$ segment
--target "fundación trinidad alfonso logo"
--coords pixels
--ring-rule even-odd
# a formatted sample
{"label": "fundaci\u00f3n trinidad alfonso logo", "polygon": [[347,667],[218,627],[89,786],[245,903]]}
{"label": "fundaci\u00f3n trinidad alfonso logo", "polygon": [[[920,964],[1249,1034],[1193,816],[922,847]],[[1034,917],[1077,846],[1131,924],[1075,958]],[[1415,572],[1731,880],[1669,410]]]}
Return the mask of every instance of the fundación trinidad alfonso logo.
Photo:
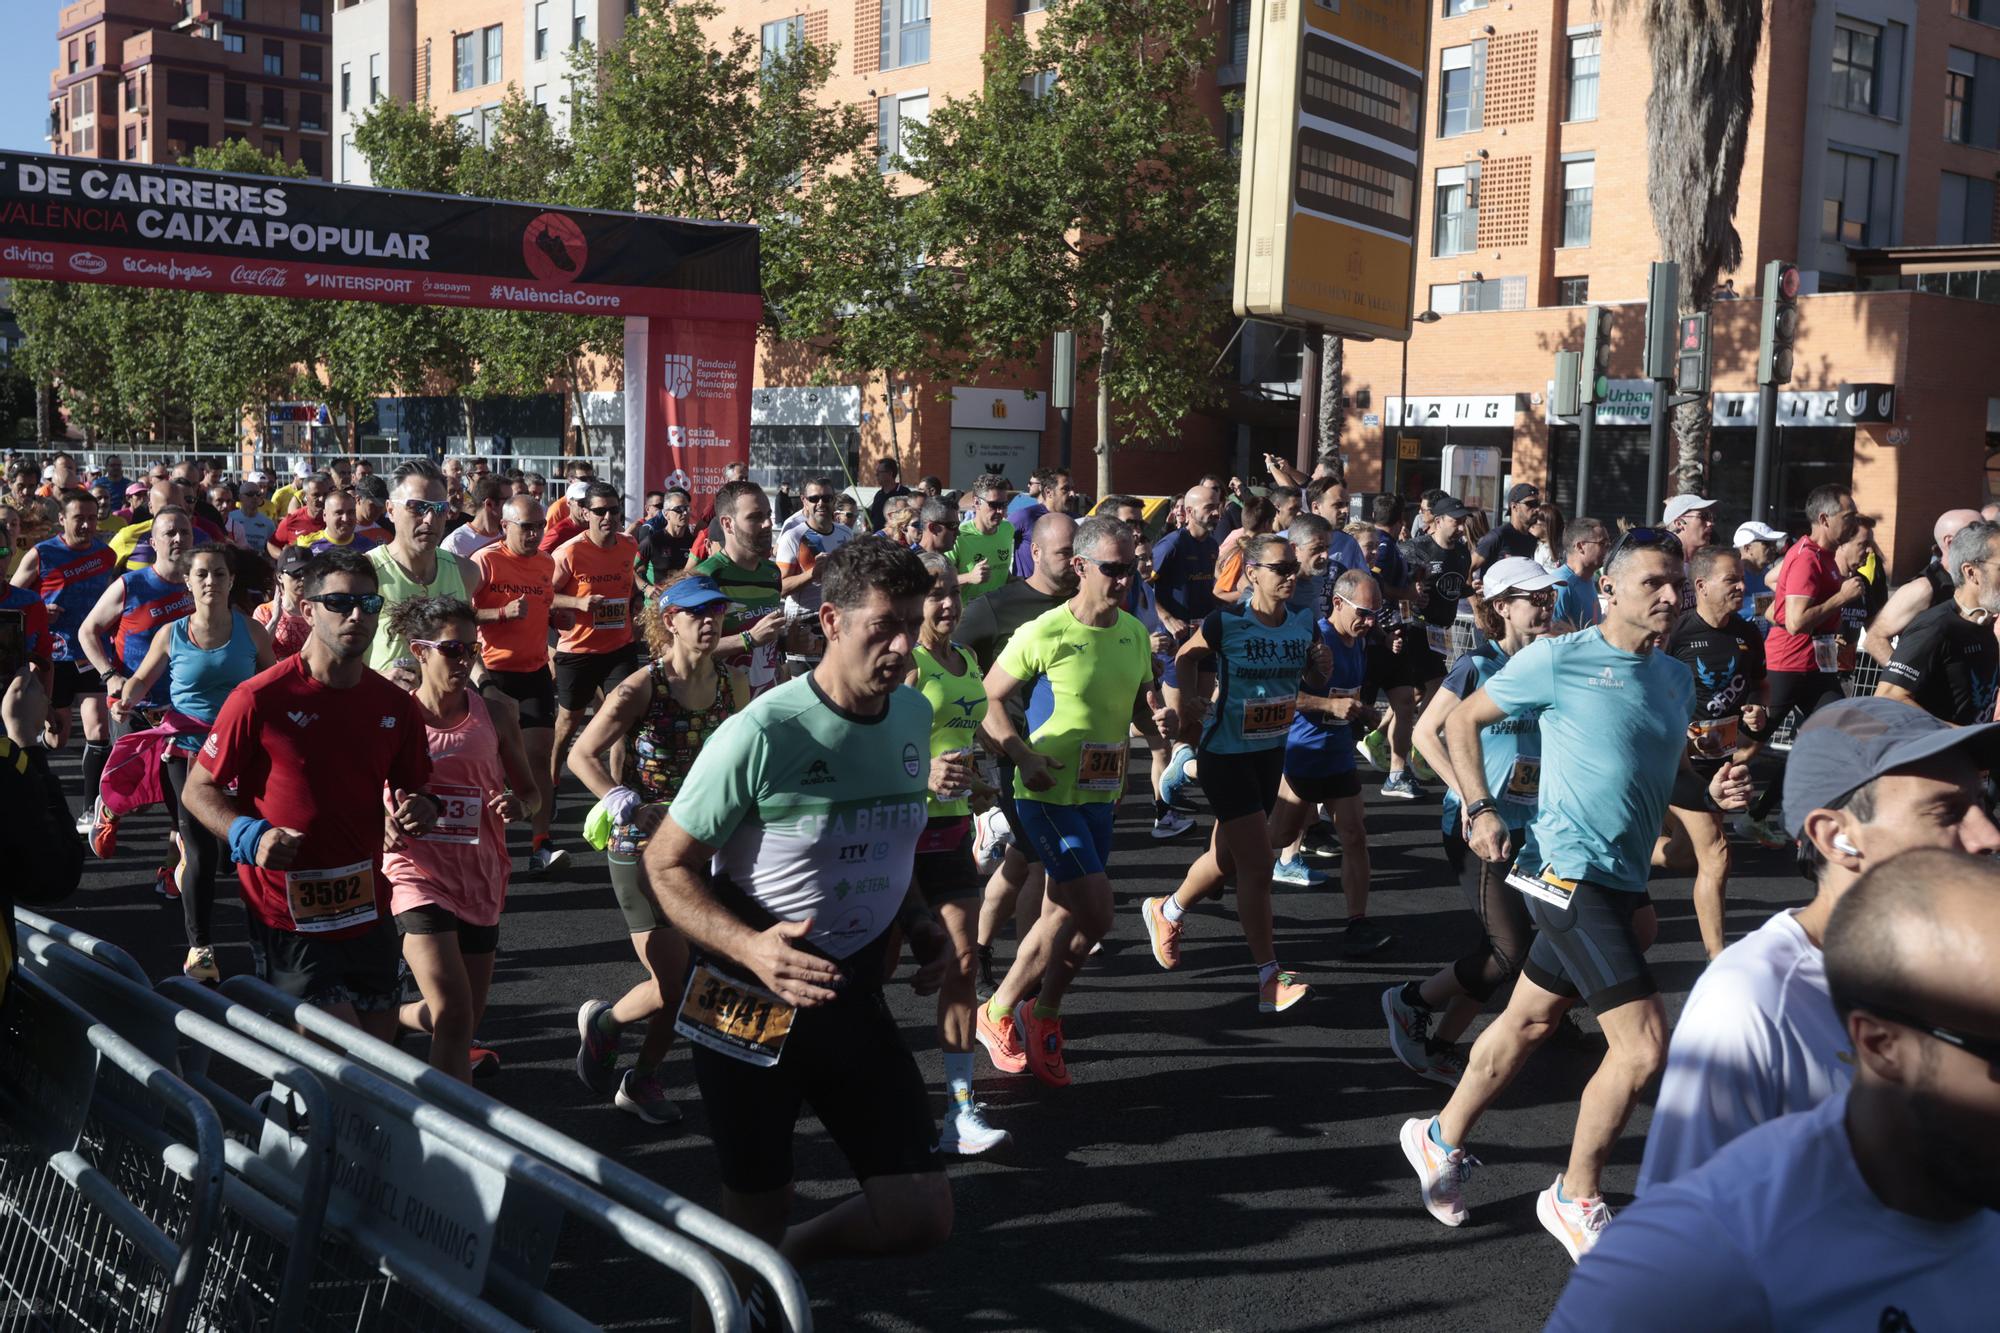
{"label": "fundaci\u00f3n trinidad alfonso logo", "polygon": [[581,228],[572,220],[558,213],[541,213],[528,224],[523,236],[523,257],[530,271],[538,281],[553,283],[566,283],[576,280],[582,272],[588,255],[588,247]]}
{"label": "fundaci\u00f3n trinidad alfonso logo", "polygon": [[682,354],[664,354],[662,361],[662,383],[669,396],[676,399],[686,399],[692,391],[694,376],[694,359],[692,355]]}

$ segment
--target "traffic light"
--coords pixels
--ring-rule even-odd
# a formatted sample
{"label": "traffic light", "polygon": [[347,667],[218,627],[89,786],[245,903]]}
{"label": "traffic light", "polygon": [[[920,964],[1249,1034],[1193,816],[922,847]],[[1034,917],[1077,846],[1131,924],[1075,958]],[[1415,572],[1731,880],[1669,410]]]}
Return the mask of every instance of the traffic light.
{"label": "traffic light", "polygon": [[1767,262],[1764,271],[1757,380],[1761,384],[1787,384],[1792,379],[1794,342],[1798,323],[1797,301],[1800,283],[1799,270],[1795,264],[1780,259]]}
{"label": "traffic light", "polygon": [[1701,394],[1708,392],[1710,376],[1710,346],[1709,317],[1705,314],[1696,314],[1679,319],[1677,387],[1681,393]]}
{"label": "traffic light", "polygon": [[1579,400],[1586,405],[1602,401],[1608,392],[1611,346],[1611,311],[1603,306],[1589,306],[1585,308],[1579,389]]}
{"label": "traffic light", "polygon": [[1580,377],[1582,358],[1578,352],[1560,351],[1556,353],[1556,367],[1549,407],[1550,418],[1566,418],[1578,416],[1581,410]]}
{"label": "traffic light", "polygon": [[1646,333],[1644,347],[1644,374],[1647,379],[1671,380],[1675,373],[1678,348],[1679,266],[1675,261],[1654,261],[1650,267]]}

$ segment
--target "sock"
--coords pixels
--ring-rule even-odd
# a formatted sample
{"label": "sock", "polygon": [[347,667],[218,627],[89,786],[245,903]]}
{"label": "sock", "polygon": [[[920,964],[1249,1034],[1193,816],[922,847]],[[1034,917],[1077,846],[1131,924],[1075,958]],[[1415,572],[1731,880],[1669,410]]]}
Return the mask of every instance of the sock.
{"label": "sock", "polygon": [[1154,810],[1154,817],[1156,821],[1165,819],[1169,812],[1170,808],[1167,802],[1156,797],[1153,802]]}
{"label": "sock", "polygon": [[969,1107],[972,1103],[973,1056],[970,1052],[961,1053],[946,1052],[943,1057],[949,1101],[954,1109]]}
{"label": "sock", "polygon": [[531,850],[538,849],[545,843],[549,841],[550,835],[546,833],[533,835],[531,846]]}
{"label": "sock", "polygon": [[1060,1018],[1060,1006],[1049,1006],[1037,998],[1032,1005],[1031,1013],[1034,1018],[1046,1021]]}
{"label": "sock", "polygon": [[622,1034],[623,1026],[614,1020],[612,1016],[613,1010],[607,1007],[599,1012],[592,1021],[600,1035],[616,1038]]}
{"label": "sock", "polygon": [[1431,1142],[1448,1153],[1455,1150],[1453,1145],[1448,1144],[1441,1138],[1438,1118],[1432,1117],[1427,1131]]}
{"label": "sock", "polygon": [[1423,1000],[1419,983],[1414,981],[1407,982],[1401,987],[1399,997],[1402,1003],[1409,1007],[1424,1011],[1429,1011],[1431,1007]]}
{"label": "sock", "polygon": [[1279,973],[1280,969],[1278,962],[1274,960],[1273,961],[1259,966],[1258,971],[1260,985],[1269,982]]}
{"label": "sock", "polygon": [[1570,1203],[1575,1202],[1564,1191],[1562,1178],[1558,1177],[1556,1184],[1556,1198],[1559,1203]]}
{"label": "sock", "polygon": [[99,796],[102,774],[107,762],[110,748],[109,744],[85,741],[82,752],[82,770],[84,781],[87,810],[94,809]]}
{"label": "sock", "polygon": [[989,942],[976,945],[979,959],[984,963],[990,964],[993,957],[993,945]]}
{"label": "sock", "polygon": [[1185,909],[1181,907],[1176,898],[1170,895],[1163,900],[1161,914],[1165,920],[1172,923],[1179,923],[1185,914]]}
{"label": "sock", "polygon": [[998,1023],[1007,1018],[1011,1009],[996,997],[987,1002],[987,1012],[990,1021]]}

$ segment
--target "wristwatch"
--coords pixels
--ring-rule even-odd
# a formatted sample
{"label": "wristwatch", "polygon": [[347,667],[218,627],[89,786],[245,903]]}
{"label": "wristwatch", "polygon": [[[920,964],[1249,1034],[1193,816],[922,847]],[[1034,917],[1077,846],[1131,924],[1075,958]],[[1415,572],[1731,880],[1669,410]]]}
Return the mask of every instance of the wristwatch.
{"label": "wristwatch", "polygon": [[1484,797],[1470,803],[1465,807],[1464,816],[1466,826],[1468,830],[1476,819],[1483,814],[1494,812],[1496,808],[1496,802],[1490,797]]}

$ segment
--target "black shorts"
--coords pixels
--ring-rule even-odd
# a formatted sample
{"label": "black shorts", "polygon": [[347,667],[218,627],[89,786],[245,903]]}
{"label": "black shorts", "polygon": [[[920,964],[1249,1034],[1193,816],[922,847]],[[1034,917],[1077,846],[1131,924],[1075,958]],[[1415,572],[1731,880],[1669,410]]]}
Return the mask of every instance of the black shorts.
{"label": "black shorts", "polygon": [[1207,799],[1217,824],[1258,813],[1268,816],[1275,807],[1283,770],[1285,747],[1280,745],[1265,750],[1242,752],[1214,752],[1204,748],[1197,755],[1197,781]]}
{"label": "black shorts", "polygon": [[1285,780],[1302,802],[1313,806],[1359,796],[1362,792],[1358,770],[1351,768],[1341,772],[1317,776],[1305,776],[1289,773],[1285,774]]}
{"label": "black shorts", "polygon": [[358,1012],[379,1012],[393,1009],[400,1001],[398,937],[386,920],[378,920],[362,935],[338,939],[274,929],[249,914],[245,917],[257,978],[290,996],[323,1009],[346,1003]]}
{"label": "black shorts", "polygon": [[1420,690],[1430,682],[1440,680],[1449,672],[1445,657],[1429,647],[1426,621],[1404,626],[1402,652],[1391,654],[1392,674],[1386,684],[1393,687],[1407,687]]}
{"label": "black shorts", "polygon": [[1525,895],[1528,912],[1538,928],[1522,971],[1540,987],[1558,995],[1583,998],[1598,1015],[1657,993],[1658,986],[1636,939],[1632,921],[1637,912],[1651,903],[1646,893],[1614,890],[1586,881],[1578,881],[1570,904],[1564,909]]}
{"label": "black shorts", "polygon": [[69,708],[78,697],[103,696],[106,692],[104,680],[92,666],[74,661],[53,662],[53,671],[50,706],[56,709]]}
{"label": "black shorts", "polygon": [[520,726],[524,729],[554,728],[556,705],[555,683],[548,670],[544,668],[530,671],[489,671],[483,690],[507,697],[517,705]]}
{"label": "black shorts", "polygon": [[588,709],[600,691],[607,691],[638,667],[639,661],[637,644],[628,644],[609,653],[559,653],[554,654],[556,702],[563,709],[574,712]]}
{"label": "black shorts", "polygon": [[915,855],[913,879],[929,906],[935,908],[945,903],[979,898],[983,892],[983,881],[977,870],[970,848],[971,822],[964,816],[933,817],[927,825],[926,834],[956,824],[959,828],[959,837],[955,845],[929,850],[919,850]]}
{"label": "black shorts", "polygon": [[499,924],[478,925],[464,921],[448,909],[437,904],[425,903],[395,914],[395,923],[401,935],[457,934],[461,955],[496,954],[499,935]]}
{"label": "black shorts", "polygon": [[[737,1193],[763,1193],[783,1188],[794,1178],[793,1141],[799,1112],[808,1104],[845,1157],[857,1179],[941,1171],[927,1088],[880,991],[847,995],[826,1005],[798,1011],[777,1065],[760,1068],[689,1042],[694,1071],[720,1161],[722,1184]],[[680,1003],[677,995],[667,999],[670,1011]]]}

